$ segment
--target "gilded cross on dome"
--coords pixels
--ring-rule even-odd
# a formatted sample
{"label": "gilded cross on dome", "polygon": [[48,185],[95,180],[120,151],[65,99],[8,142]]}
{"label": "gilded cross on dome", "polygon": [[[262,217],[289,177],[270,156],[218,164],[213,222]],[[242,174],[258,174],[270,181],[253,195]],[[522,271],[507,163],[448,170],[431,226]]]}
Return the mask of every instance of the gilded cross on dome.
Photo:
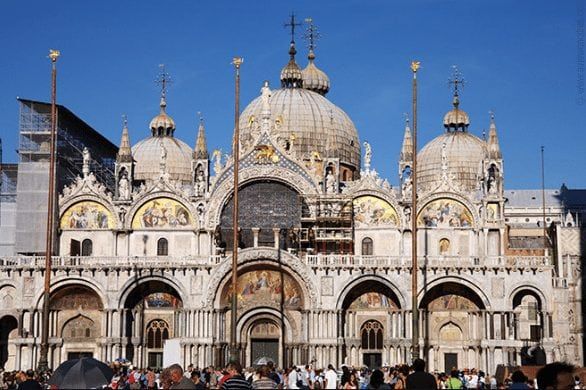
{"label": "gilded cross on dome", "polygon": [[165,100],[167,91],[168,84],[172,84],[172,80],[168,72],[166,72],[165,65],[163,64],[159,64],[160,72],[156,80],[155,81],[156,84],[161,86],[161,96],[162,102]]}
{"label": "gilded cross on dome", "polygon": [[452,65],[452,77],[448,79],[448,84],[453,86],[454,92],[454,96],[458,96],[458,89],[459,85],[464,86],[464,79],[462,75],[456,65]]}
{"label": "gilded cross on dome", "polygon": [[295,14],[292,12],[290,16],[290,21],[284,24],[284,26],[285,28],[290,27],[291,29],[291,42],[294,43],[295,41],[295,27],[303,25],[300,23],[296,23],[295,18]]}

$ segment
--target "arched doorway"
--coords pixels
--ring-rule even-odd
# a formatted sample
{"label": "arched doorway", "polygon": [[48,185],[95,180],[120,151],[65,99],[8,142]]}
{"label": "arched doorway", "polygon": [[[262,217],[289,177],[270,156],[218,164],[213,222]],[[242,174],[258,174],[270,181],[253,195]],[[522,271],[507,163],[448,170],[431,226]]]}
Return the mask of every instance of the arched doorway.
{"label": "arched doorway", "polygon": [[[284,270],[267,264],[256,264],[239,272],[236,289],[238,322],[236,331],[242,348],[242,361],[249,365],[261,357],[266,357],[283,367],[307,361],[307,357],[302,355],[299,340],[303,339],[302,326],[302,315],[301,310],[304,306],[304,292],[299,282]],[[225,341],[229,343],[232,289],[229,280],[221,289],[220,305],[224,310],[226,322]],[[289,345],[296,340],[296,345]]]}
{"label": "arched doorway", "polygon": [[6,315],[0,319],[0,368],[7,370],[15,369],[15,360],[16,350],[15,346],[10,343],[10,340],[16,338],[18,334],[18,323],[16,318],[10,315]]}
{"label": "arched doorway", "polygon": [[61,346],[54,346],[53,359],[53,366],[57,367],[60,362],[70,359],[82,357],[99,357],[99,348],[96,340],[101,337],[101,325],[103,313],[103,306],[102,301],[96,292],[87,286],[75,284],[63,286],[51,294],[50,305],[50,336],[62,339]]}
{"label": "arched doorway", "polygon": [[372,369],[380,367],[383,363],[392,364],[399,363],[404,357],[405,352],[399,345],[399,339],[404,336],[404,330],[402,326],[403,316],[400,310],[400,301],[394,291],[386,284],[381,281],[368,279],[356,284],[346,295],[342,303],[342,316],[343,320],[342,331],[345,342],[343,354],[344,363],[354,366],[367,366]]}
{"label": "arched doorway", "polygon": [[482,319],[481,310],[485,309],[482,299],[470,288],[462,284],[454,282],[446,282],[437,285],[426,292],[420,304],[420,309],[423,309],[422,317],[424,334],[429,362],[429,369],[448,372],[453,368],[481,367],[481,360],[479,354],[482,336],[479,330]]}
{"label": "arched doorway", "polygon": [[143,367],[162,368],[163,362],[163,348],[165,340],[171,339],[180,336],[178,315],[183,306],[182,300],[179,294],[171,285],[159,280],[150,280],[140,284],[133,289],[125,300],[124,333],[127,342],[126,349],[126,358],[137,366]]}
{"label": "arched doorway", "polygon": [[542,301],[539,295],[534,291],[530,289],[522,289],[513,296],[513,309],[514,320],[511,329],[513,336],[516,340],[522,340],[524,345],[521,351],[521,361],[522,365],[542,365],[546,364],[546,357],[542,346],[542,342],[544,335],[544,325],[545,317],[542,306]]}

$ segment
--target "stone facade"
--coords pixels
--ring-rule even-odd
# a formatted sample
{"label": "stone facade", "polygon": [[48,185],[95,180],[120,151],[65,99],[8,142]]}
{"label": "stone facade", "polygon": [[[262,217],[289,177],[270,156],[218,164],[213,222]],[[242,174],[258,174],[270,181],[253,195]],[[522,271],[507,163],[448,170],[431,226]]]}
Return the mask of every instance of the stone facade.
{"label": "stone facade", "polygon": [[[554,205],[546,209],[552,243],[545,245],[534,220],[541,210],[530,204],[507,205],[501,152],[495,153],[496,125],[490,123],[495,135],[485,142],[463,130],[449,130],[431,143],[424,153],[437,153],[439,157],[425,166],[428,179],[420,190],[417,213],[411,212],[408,152],[400,162],[402,185],[393,187],[370,167],[371,148],[367,145],[362,173],[324,141],[332,131],[320,133],[313,122],[303,141],[307,150],[314,136],[321,153],[302,153],[295,149],[295,139],[285,144],[278,130],[288,119],[272,111],[270,92],[265,84],[258,112],[249,122],[250,134],[240,161],[240,188],[247,194],[240,206],[243,221],[238,259],[238,312],[236,333],[242,361],[247,367],[263,356],[274,359],[280,367],[314,362],[317,367],[340,364],[377,366],[411,360],[411,296],[418,294],[420,350],[432,370],[444,371],[448,365],[479,368],[492,373],[497,365],[562,360],[583,364],[581,296],[583,241],[576,215],[583,209],[570,211]],[[135,169],[138,162],[119,152],[115,195],[108,192],[90,170],[59,192],[59,253],[53,259],[49,337],[51,367],[68,358],[88,354],[108,362],[124,357],[138,366],[161,366],[165,339],[180,339],[182,364],[224,364],[228,358],[232,257],[230,208],[233,194],[233,158],[213,153],[210,160],[201,135],[193,158],[191,183],[182,170],[178,177],[170,161],[173,157],[155,148],[157,156],[142,156],[142,161],[159,161],[158,167]],[[44,274],[44,257],[16,255],[0,257],[0,318],[3,364],[6,369],[35,367],[38,360]],[[419,291],[411,292],[411,217],[418,219]],[[153,131],[152,137],[167,137],[166,143],[173,142],[173,131]],[[478,153],[460,150],[467,144],[458,138],[472,139]],[[356,131],[348,120],[343,130],[344,138]],[[132,177],[137,172],[151,172],[152,178]],[[313,96],[317,92],[301,89],[295,94]],[[265,195],[272,189],[283,196]],[[128,144],[128,128],[122,142]],[[118,173],[124,167],[124,179]]]}

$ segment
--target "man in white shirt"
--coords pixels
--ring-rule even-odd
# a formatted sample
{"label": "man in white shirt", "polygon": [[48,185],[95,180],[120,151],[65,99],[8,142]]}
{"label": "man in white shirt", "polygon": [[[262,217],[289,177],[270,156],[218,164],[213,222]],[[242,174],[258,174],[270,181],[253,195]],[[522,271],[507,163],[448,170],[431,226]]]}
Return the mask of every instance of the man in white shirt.
{"label": "man in white shirt", "polygon": [[288,375],[287,386],[288,389],[299,389],[298,385],[297,384],[298,378],[298,374],[295,366],[292,366],[292,367]]}
{"label": "man in white shirt", "polygon": [[325,381],[326,381],[325,385],[325,389],[337,389],[337,374],[334,368],[331,364],[328,364],[328,369],[325,374]]}

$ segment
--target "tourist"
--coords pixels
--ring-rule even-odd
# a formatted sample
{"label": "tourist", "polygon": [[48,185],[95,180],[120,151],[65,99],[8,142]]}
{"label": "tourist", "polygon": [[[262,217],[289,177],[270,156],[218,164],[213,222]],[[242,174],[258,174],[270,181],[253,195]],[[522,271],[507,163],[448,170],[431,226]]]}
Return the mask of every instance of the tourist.
{"label": "tourist", "polygon": [[560,390],[573,389],[575,384],[573,375],[575,368],[573,365],[562,362],[555,362],[546,365],[537,372],[537,382],[539,390]]}
{"label": "tourist", "polygon": [[327,371],[325,372],[324,381],[325,379],[324,388],[327,389],[337,389],[337,374],[332,364],[329,364],[328,367]]}
{"label": "tourist", "polygon": [[18,385],[18,389],[21,390],[42,390],[42,387],[38,381],[34,378],[35,374],[33,370],[27,370],[25,375],[25,380],[21,383]]}
{"label": "tourist", "polygon": [[343,389],[358,389],[359,387],[357,376],[356,372],[352,371],[354,372],[351,372],[349,377],[345,384],[344,385]]}
{"label": "tourist", "polygon": [[181,390],[190,389],[195,389],[195,385],[189,378],[185,377],[182,367],[178,364],[174,364],[168,367],[169,375],[171,381],[171,385],[168,389],[183,389]]}
{"label": "tourist", "polygon": [[[370,379],[369,384],[367,388],[370,389],[382,390],[391,389],[390,385],[386,383],[384,383],[384,375],[382,371],[378,369],[375,369],[370,376]],[[396,386],[395,389],[397,388]]]}
{"label": "tourist", "polygon": [[448,389],[461,389],[463,388],[463,384],[461,380],[459,378],[459,374],[458,370],[454,369],[451,372],[449,379],[447,380],[446,387]]}
{"label": "tourist", "polygon": [[425,372],[425,360],[418,358],[413,360],[413,368],[414,372],[409,375],[406,379],[406,389],[437,389],[437,382],[435,377],[431,374]]}
{"label": "tourist", "polygon": [[252,389],[251,384],[246,380],[242,374],[242,366],[238,363],[229,363],[226,369],[228,377],[221,385],[221,389],[226,390],[235,390]]}
{"label": "tourist", "polygon": [[201,379],[201,372],[197,370],[192,370],[190,376],[191,381],[195,384],[195,389],[202,390],[206,389],[207,388],[205,384]]}
{"label": "tourist", "polygon": [[267,367],[269,371],[268,376],[271,379],[278,385],[280,385],[281,381],[281,380],[280,376],[276,373],[275,369],[274,364],[272,361],[268,361],[267,363]]}
{"label": "tourist", "polygon": [[287,388],[290,389],[299,389],[298,380],[298,374],[295,366],[293,366],[286,372],[287,380],[284,382],[287,384]]}
{"label": "tourist", "polygon": [[258,367],[256,371],[257,377],[252,383],[252,389],[277,389],[277,383],[269,377],[270,369],[265,365],[261,365],[263,366]]}
{"label": "tourist", "polygon": [[149,367],[146,372],[145,376],[147,389],[151,390],[155,389],[156,383],[156,375],[153,370]]}
{"label": "tourist", "polygon": [[527,385],[528,378],[524,375],[523,371],[517,370],[512,373],[511,378],[512,383],[510,387],[508,388],[511,390],[523,390],[531,388]]}

